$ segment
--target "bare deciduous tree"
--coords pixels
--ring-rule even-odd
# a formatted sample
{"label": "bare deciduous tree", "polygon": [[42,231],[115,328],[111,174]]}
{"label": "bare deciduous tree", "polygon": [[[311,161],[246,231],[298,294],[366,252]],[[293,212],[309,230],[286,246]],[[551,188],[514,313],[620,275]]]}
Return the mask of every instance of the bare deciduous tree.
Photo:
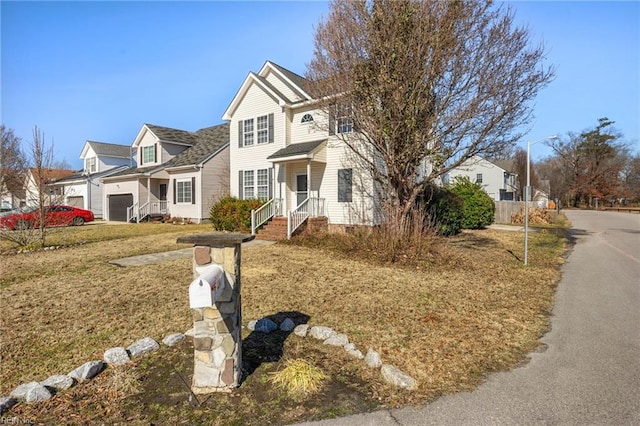
{"label": "bare deciduous tree", "polygon": [[531,118],[530,100],[553,79],[553,69],[543,66],[544,46],[531,47],[527,28],[515,27],[513,11],[487,2],[465,1],[408,1],[386,0],[360,1],[336,0],[331,4],[329,16],[316,29],[314,55],[305,74],[311,82],[309,90],[329,116],[329,130],[346,130],[340,126],[353,127],[357,132],[340,132],[339,135],[387,197],[386,205],[406,216],[411,212],[419,195],[427,185],[476,154],[494,157],[511,148],[522,135],[518,132]]}
{"label": "bare deciduous tree", "polygon": [[31,161],[31,176],[33,179],[36,193],[31,195],[36,200],[39,213],[38,233],[39,241],[41,247],[45,247],[46,231],[46,206],[48,203],[48,188],[47,186],[50,182],[50,171],[54,160],[53,153],[53,143],[48,147],[44,139],[44,133],[36,126],[34,126],[33,133],[33,139],[29,147],[29,154]]}
{"label": "bare deciduous tree", "polygon": [[26,169],[27,160],[25,155],[21,148],[21,139],[15,135],[13,130],[0,125],[0,200],[11,204],[11,207],[17,207],[13,199],[16,195],[22,191]]}

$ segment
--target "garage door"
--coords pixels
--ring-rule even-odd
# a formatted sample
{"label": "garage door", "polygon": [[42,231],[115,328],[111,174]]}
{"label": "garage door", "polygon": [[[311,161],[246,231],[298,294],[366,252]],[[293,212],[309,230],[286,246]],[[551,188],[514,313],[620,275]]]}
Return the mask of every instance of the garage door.
{"label": "garage door", "polygon": [[126,222],[127,218],[127,208],[133,205],[133,194],[121,194],[117,195],[109,195],[109,221],[121,221]]}
{"label": "garage door", "polygon": [[83,196],[76,196],[72,197],[68,197],[67,200],[67,204],[71,206],[84,209],[84,201]]}

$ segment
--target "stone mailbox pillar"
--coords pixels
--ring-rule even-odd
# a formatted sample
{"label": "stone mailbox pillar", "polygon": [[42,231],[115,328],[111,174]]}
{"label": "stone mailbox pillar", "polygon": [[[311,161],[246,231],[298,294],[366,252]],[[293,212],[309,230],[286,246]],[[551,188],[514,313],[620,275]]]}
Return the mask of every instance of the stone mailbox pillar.
{"label": "stone mailbox pillar", "polygon": [[[202,234],[177,238],[177,243],[194,243],[193,258],[193,272],[195,280],[190,287],[190,304],[194,320],[194,373],[192,383],[192,391],[196,394],[230,391],[240,385],[242,360],[241,347],[241,276],[240,272],[242,243],[252,240],[255,236],[243,234]],[[206,280],[211,281],[212,271],[216,271],[215,265],[222,269],[223,275],[215,284],[211,283],[211,297],[192,296],[198,292],[202,293],[202,288],[191,291],[194,286],[209,285]]]}

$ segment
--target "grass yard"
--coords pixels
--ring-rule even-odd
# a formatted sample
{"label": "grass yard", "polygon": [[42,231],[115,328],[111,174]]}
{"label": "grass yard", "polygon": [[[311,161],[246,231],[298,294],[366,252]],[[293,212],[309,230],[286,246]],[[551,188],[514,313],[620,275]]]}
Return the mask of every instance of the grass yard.
{"label": "grass yard", "polygon": [[[327,325],[348,336],[364,353],[369,348],[379,351],[385,363],[392,364],[419,381],[417,391],[395,390],[363,362],[350,357],[340,348],[324,346],[318,340],[280,333],[244,335],[243,357],[250,370],[242,386],[232,393],[189,399],[188,385],[192,368],[193,347],[189,339],[174,348],[165,347],[122,368],[108,369],[96,378],[37,405],[19,404],[7,414],[49,424],[64,418],[70,424],[116,423],[149,424],[285,424],[407,404],[422,404],[445,394],[474,388],[492,371],[512,368],[526,359],[526,354],[536,349],[547,328],[566,240],[548,231],[529,234],[529,267],[522,267],[523,234],[518,232],[486,230],[465,232],[453,238],[430,240],[432,256],[392,264],[381,262],[376,253],[336,249],[327,238],[323,244],[303,240],[243,250],[242,293],[243,324],[268,315],[278,320],[292,314],[308,320],[309,325]],[[18,384],[66,373],[89,360],[101,359],[106,348],[128,345],[148,335],[159,341],[169,333],[186,331],[192,324],[187,291],[191,278],[191,259],[175,260],[161,264],[124,268],[107,264],[110,259],[185,247],[174,242],[179,235],[210,232],[209,226],[193,225],[142,224],[138,225],[103,225],[59,229],[51,238],[59,238],[59,244],[83,243],[50,251],[1,255],[1,347],[0,396],[7,395]],[[325,376],[317,392],[294,396],[271,379],[287,362],[302,358]]]}

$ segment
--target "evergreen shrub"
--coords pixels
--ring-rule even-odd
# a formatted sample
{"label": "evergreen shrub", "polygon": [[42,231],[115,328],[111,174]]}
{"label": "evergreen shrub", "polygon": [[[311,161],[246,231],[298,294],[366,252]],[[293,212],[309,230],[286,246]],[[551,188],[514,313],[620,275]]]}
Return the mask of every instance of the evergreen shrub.
{"label": "evergreen shrub", "polygon": [[495,211],[495,204],[493,200],[484,190],[480,184],[471,182],[467,177],[455,178],[453,184],[450,188],[451,191],[463,200],[463,216],[462,227],[465,229],[481,229],[486,227],[493,223]]}
{"label": "evergreen shrub", "polygon": [[258,199],[241,200],[235,197],[228,196],[223,198],[213,205],[210,211],[210,220],[214,230],[220,231],[247,232],[251,232],[251,210],[255,210],[262,206],[263,201]]}

